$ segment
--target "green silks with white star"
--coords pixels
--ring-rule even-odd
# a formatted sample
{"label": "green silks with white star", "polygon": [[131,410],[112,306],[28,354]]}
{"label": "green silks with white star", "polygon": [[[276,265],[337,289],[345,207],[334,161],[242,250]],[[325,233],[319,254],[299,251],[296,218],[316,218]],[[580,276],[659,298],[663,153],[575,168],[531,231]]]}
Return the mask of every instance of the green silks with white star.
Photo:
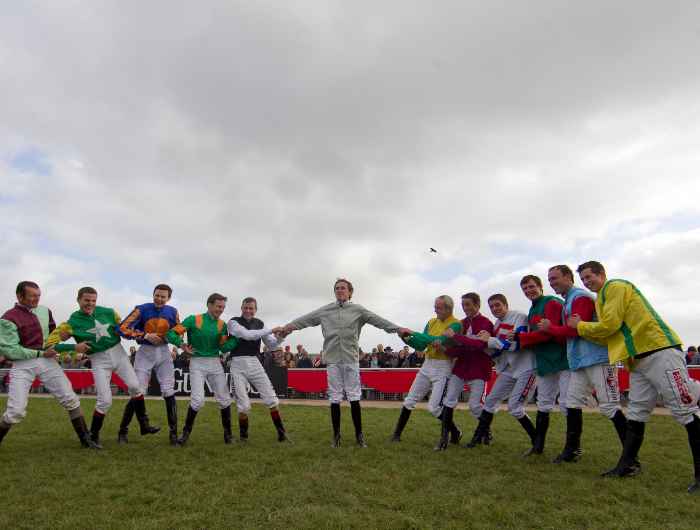
{"label": "green silks with white star", "polygon": [[122,321],[114,309],[97,306],[91,316],[79,310],[74,312],[66,322],[59,325],[49,336],[46,346],[53,346],[59,352],[70,352],[75,350],[75,344],[60,344],[62,335],[67,335],[74,338],[76,343],[87,342],[90,347],[88,354],[98,353],[107,350],[120,343],[121,337],[116,333],[115,328]]}

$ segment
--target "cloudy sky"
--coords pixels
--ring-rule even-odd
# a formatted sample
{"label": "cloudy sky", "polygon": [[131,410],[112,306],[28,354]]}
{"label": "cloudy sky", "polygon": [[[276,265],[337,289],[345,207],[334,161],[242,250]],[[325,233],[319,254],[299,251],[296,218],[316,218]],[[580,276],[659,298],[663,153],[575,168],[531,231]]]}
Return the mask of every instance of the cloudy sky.
{"label": "cloudy sky", "polygon": [[[688,344],[700,343],[700,281],[696,266],[700,253],[700,2],[659,2],[339,1],[257,2],[64,2],[3,3],[0,15],[0,293],[9,308],[17,281],[30,278],[42,284],[45,302],[61,320],[73,310],[76,288],[88,284],[99,288],[100,302],[126,313],[134,304],[149,300],[153,284],[164,281],[175,287],[173,302],[183,315],[203,310],[205,296],[217,290],[231,297],[227,315],[234,316],[241,298],[252,294],[261,302],[259,315],[269,324],[282,324],[331,300],[334,278],[345,275],[355,283],[355,300],[402,325],[419,329],[430,316],[435,295],[505,292],[514,308],[528,308],[517,282],[527,272],[543,276],[552,264],[601,260],[611,275],[635,282]],[[399,346],[399,339],[367,326],[360,344],[367,349],[379,342]],[[316,352],[322,342],[318,328],[289,337]]]}

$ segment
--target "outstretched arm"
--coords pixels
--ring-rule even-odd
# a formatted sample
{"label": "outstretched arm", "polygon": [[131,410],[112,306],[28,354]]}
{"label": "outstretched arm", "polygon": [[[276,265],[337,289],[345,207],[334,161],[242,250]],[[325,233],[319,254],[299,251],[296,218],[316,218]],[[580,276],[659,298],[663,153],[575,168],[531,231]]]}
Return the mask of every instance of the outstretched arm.
{"label": "outstretched arm", "polygon": [[286,333],[289,332],[315,326],[320,325],[323,308],[318,309],[300,317],[294,320],[285,326]]}
{"label": "outstretched arm", "polygon": [[382,329],[388,333],[396,333],[401,327],[367,309],[363,307],[363,321],[370,324],[375,327]]}
{"label": "outstretched arm", "polygon": [[362,317],[364,322],[390,333],[396,333],[402,336],[412,333],[410,329],[400,326],[390,321],[363,307],[363,313]]}
{"label": "outstretched arm", "polygon": [[240,339],[253,341],[260,339],[270,348],[274,348],[283,342],[283,339],[278,339],[273,332],[276,330],[265,327],[265,328],[258,330],[249,330],[236,321],[234,320],[230,320],[227,325],[229,335]]}
{"label": "outstretched arm", "polygon": [[272,330],[266,327],[259,330],[251,330],[247,329],[235,320],[230,320],[227,324],[228,334],[238,338],[251,341],[255,340],[262,339],[266,336],[271,334]]}

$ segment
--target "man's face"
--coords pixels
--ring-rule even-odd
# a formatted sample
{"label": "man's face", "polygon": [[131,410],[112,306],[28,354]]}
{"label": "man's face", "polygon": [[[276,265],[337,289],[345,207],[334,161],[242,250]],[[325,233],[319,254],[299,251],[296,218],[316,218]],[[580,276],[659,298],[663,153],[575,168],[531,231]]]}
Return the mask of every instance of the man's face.
{"label": "man's face", "polygon": [[85,314],[92,315],[95,309],[97,300],[97,295],[93,293],[84,293],[78,301],[80,309]]}
{"label": "man's face", "polygon": [[543,295],[543,290],[537,284],[534,280],[529,280],[522,284],[521,283],[521,288],[524,294],[529,300],[533,301],[539,298]]}
{"label": "man's face", "polygon": [[551,269],[548,273],[548,281],[551,287],[555,293],[560,295],[564,295],[570,290],[573,285],[573,283],[569,277],[565,275],[558,269]]}
{"label": "man's face", "polygon": [[451,312],[444,300],[440,299],[435,299],[434,310],[438,319],[443,320],[449,317]]}
{"label": "man's face", "polygon": [[479,306],[475,304],[473,300],[469,298],[462,298],[462,307],[466,316],[471,318],[477,314],[479,310]]}
{"label": "man's face", "polygon": [[257,310],[257,306],[255,302],[245,302],[241,307],[242,317],[246,320],[250,320],[254,318],[256,314]]}
{"label": "man's face", "polygon": [[509,307],[500,300],[492,300],[488,302],[491,311],[494,317],[501,319],[505,317]]}
{"label": "man's face", "polygon": [[351,295],[348,285],[344,282],[340,282],[335,285],[334,291],[335,291],[336,300],[340,302],[345,302],[349,300]]}
{"label": "man's face", "polygon": [[590,268],[587,268],[582,270],[579,274],[582,282],[586,288],[593,292],[599,292],[602,288],[606,280],[606,276],[604,273],[598,274],[594,273]]}
{"label": "man's face", "polygon": [[214,318],[218,319],[224,311],[226,306],[226,302],[222,300],[218,300],[214,302],[207,304],[209,314]]}
{"label": "man's face", "polygon": [[164,289],[156,289],[153,294],[153,301],[156,307],[162,307],[170,300],[170,295],[168,291]]}
{"label": "man's face", "polygon": [[41,294],[40,289],[27,286],[22,294],[17,296],[18,301],[20,304],[30,308],[35,308],[38,306]]}

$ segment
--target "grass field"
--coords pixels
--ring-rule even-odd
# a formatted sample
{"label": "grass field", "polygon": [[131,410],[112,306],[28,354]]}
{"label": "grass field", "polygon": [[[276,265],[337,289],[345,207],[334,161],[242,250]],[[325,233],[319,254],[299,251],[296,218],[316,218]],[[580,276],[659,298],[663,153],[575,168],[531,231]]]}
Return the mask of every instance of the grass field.
{"label": "grass field", "polygon": [[[445,454],[431,451],[438,434],[438,423],[422,410],[415,412],[399,445],[387,442],[399,410],[365,408],[364,421],[369,448],[364,450],[354,447],[349,409],[343,408],[343,448],[329,448],[330,429],[327,408],[298,405],[285,406],[282,412],[294,445],[278,444],[266,410],[256,404],[251,415],[251,438],[248,444],[223,445],[217,406],[209,402],[200,413],[188,448],[170,448],[165,432],[144,438],[132,432],[129,446],[117,446],[115,437],[124,402],[117,400],[103,430],[104,451],[95,453],[80,448],[64,411],[52,399],[31,399],[27,419],[8,434],[0,449],[2,494],[0,529],[69,528],[385,528],[697,528],[700,517],[700,496],[690,496],[684,491],[693,474],[685,431],[669,417],[653,417],[641,455],[644,470],[641,476],[626,480],[598,478],[599,472],[615,464],[619,445],[609,421],[596,414],[584,415],[584,458],[577,464],[557,466],[549,463],[563,444],[564,420],[554,413],[545,456],[525,460],[519,456],[528,445],[518,423],[505,413],[497,414],[493,426],[495,442],[491,447],[468,450],[452,446]],[[153,424],[166,425],[162,401],[147,401]],[[470,433],[475,423],[462,409],[456,413],[457,424]],[[95,400],[82,399],[85,415],[90,417]],[[181,425],[187,402],[179,401]]]}

